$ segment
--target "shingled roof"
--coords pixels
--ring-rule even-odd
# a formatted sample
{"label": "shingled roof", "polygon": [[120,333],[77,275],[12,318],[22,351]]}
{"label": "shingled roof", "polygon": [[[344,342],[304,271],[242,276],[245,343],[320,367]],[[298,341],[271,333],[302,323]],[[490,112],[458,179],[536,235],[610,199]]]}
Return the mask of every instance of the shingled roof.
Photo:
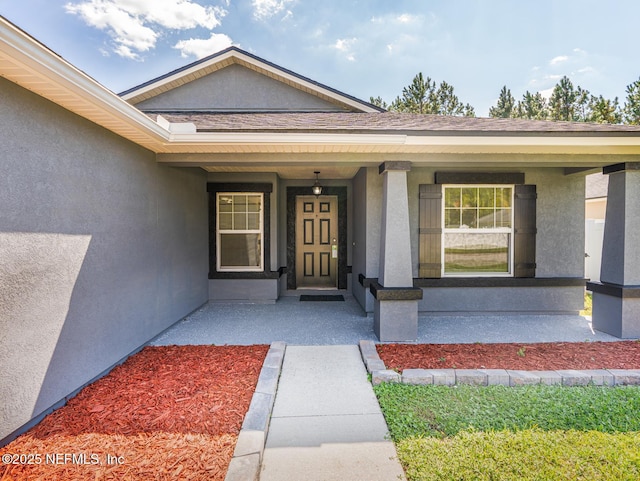
{"label": "shingled roof", "polygon": [[614,135],[640,135],[640,126],[544,121],[517,119],[476,118],[387,112],[379,113],[305,112],[251,113],[172,112],[148,112],[149,116],[155,120],[159,114],[171,123],[193,123],[199,132],[289,132],[312,133],[321,132],[344,133],[411,133],[415,135],[427,135],[431,133],[440,135],[481,134],[540,134],[561,135],[565,134]]}

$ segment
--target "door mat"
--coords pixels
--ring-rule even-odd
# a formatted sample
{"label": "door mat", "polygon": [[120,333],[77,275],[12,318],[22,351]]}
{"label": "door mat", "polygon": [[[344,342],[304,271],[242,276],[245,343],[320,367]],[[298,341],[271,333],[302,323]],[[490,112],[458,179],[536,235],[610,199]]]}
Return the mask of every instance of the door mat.
{"label": "door mat", "polygon": [[344,301],[343,295],[300,295],[300,301]]}

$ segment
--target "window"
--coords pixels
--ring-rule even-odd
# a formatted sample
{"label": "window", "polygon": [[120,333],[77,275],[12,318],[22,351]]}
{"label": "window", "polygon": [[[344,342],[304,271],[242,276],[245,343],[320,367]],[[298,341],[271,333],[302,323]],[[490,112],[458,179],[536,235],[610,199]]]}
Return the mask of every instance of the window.
{"label": "window", "polygon": [[217,211],[217,250],[216,255],[218,271],[262,271],[264,259],[263,250],[263,193],[227,193],[219,192],[216,197]]}
{"label": "window", "polygon": [[442,244],[442,267],[444,276],[499,276],[513,276],[513,186],[497,185],[444,185]]}

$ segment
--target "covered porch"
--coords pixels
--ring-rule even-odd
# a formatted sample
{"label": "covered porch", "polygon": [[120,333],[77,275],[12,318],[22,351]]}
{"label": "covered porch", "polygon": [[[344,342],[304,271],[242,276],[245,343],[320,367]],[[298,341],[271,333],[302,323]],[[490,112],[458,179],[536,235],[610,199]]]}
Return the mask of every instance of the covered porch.
{"label": "covered porch", "polygon": [[[280,340],[292,345],[333,345],[356,344],[361,340],[379,341],[375,333],[372,314],[365,315],[361,307],[353,297],[341,291],[345,302],[303,302],[296,296],[283,296],[273,304],[249,303],[217,303],[209,302],[153,339],[151,345],[190,344],[238,344],[242,345],[265,344]],[[557,342],[614,341],[619,338],[592,329],[590,319],[577,315],[534,315],[522,314],[500,315],[433,315],[419,314],[417,343],[434,343]]]}

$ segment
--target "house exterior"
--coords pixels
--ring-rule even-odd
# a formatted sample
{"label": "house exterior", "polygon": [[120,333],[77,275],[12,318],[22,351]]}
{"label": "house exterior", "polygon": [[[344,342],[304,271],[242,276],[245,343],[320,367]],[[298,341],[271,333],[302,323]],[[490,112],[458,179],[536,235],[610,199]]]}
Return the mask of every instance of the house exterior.
{"label": "house exterior", "polygon": [[[279,297],[318,290],[350,293],[371,317],[380,340],[411,340],[416,334],[418,314],[577,313],[583,306],[585,173],[602,168],[616,187],[610,190],[601,282],[594,282],[594,326],[622,337],[640,337],[640,221],[633,214],[640,206],[640,128],[502,119],[457,118],[390,113],[233,47],[116,95],[2,18],[0,25],[0,136],[2,140],[0,206],[0,439],[7,440],[87,383],[205,302],[276,302]],[[317,196],[311,191],[316,179],[323,191]]]}

